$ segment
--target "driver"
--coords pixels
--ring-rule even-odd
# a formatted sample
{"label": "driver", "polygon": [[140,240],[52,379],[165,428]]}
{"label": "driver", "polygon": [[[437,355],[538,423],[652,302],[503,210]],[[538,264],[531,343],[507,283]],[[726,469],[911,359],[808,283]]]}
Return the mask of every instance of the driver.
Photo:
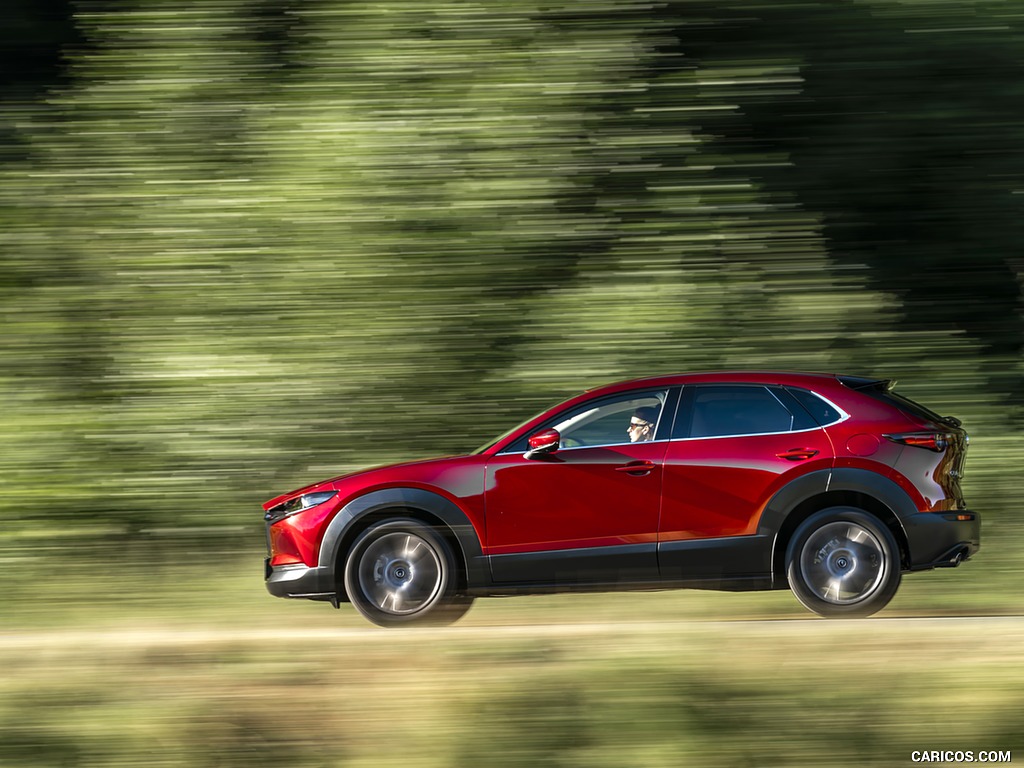
{"label": "driver", "polygon": [[635,410],[631,418],[627,431],[630,442],[644,442],[653,440],[658,417],[659,409],[655,407],[640,407]]}

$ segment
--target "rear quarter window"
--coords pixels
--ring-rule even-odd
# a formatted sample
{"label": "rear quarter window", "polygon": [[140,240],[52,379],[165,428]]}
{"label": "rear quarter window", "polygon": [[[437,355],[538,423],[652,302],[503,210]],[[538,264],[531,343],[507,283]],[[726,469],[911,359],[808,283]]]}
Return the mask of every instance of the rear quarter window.
{"label": "rear quarter window", "polygon": [[807,390],[790,387],[785,388],[814,419],[819,426],[826,426],[834,423],[842,419],[843,415],[840,411],[825,400],[817,395]]}

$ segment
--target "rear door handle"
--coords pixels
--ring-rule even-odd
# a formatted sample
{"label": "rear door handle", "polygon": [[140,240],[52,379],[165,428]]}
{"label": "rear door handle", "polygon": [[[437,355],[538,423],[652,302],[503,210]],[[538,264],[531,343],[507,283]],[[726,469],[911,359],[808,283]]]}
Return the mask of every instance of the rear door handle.
{"label": "rear door handle", "polygon": [[806,448],[794,448],[781,453],[775,454],[780,458],[786,459],[792,461],[796,461],[808,459],[813,457],[820,452],[817,450]]}
{"label": "rear door handle", "polygon": [[631,475],[638,476],[647,474],[656,468],[656,464],[650,461],[643,460],[632,462],[622,466],[616,467],[614,471],[624,472]]}

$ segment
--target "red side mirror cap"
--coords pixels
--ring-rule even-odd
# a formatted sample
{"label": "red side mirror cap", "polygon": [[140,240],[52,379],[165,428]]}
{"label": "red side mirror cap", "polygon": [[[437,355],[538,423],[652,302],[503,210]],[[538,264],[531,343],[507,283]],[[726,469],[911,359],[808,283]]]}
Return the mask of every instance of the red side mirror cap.
{"label": "red side mirror cap", "polygon": [[554,428],[541,431],[532,435],[528,438],[528,442],[530,450],[525,454],[526,459],[534,456],[552,453],[558,449],[560,445],[560,433]]}

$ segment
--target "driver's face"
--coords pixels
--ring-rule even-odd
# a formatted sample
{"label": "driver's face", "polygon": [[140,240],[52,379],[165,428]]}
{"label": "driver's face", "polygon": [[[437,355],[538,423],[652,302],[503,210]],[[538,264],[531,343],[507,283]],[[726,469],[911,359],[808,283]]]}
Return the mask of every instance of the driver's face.
{"label": "driver's face", "polygon": [[651,432],[652,428],[652,424],[634,416],[627,428],[627,433],[631,442],[647,441],[652,439],[653,436]]}

